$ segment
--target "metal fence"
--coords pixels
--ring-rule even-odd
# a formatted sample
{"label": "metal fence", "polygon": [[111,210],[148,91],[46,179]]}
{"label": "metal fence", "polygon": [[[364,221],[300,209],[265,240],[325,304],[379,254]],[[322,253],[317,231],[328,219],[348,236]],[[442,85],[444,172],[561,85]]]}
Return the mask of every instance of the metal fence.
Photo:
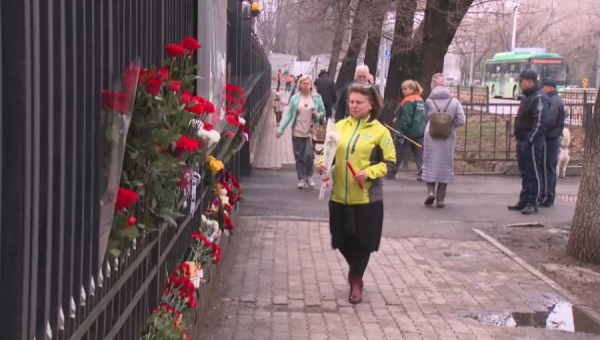
{"label": "metal fence", "polygon": [[[230,71],[230,81],[241,86],[246,92],[247,97],[246,104],[247,110],[244,117],[250,130],[249,136],[251,140],[256,137],[254,132],[271,94],[271,87],[272,71],[268,56],[259,39],[252,30],[253,20],[244,18],[238,0],[228,0],[229,6],[227,19],[228,23],[228,51],[235,51],[235,53],[228,53],[227,60]],[[239,166],[241,174],[249,174],[251,169],[250,162],[250,148],[248,142],[242,148],[239,155]]]}
{"label": "metal fence", "polygon": [[[119,73],[135,59],[145,66],[162,63],[164,45],[197,32],[198,2],[194,0],[125,0],[79,1],[3,0],[0,6],[0,48],[2,59],[0,65],[1,149],[0,162],[0,334],[2,339],[138,339],[151,307],[157,304],[166,276],[182,259],[190,243],[191,229],[199,224],[200,215],[186,215],[178,221],[178,229],[162,227],[154,236],[138,238],[134,249],[112,262],[98,260],[100,158],[101,153],[100,92],[119,82]],[[263,72],[269,81],[270,66],[264,62],[265,54],[249,32],[239,37],[252,42],[252,65],[240,67],[242,73]],[[250,93],[246,107],[251,118],[261,104],[261,96],[268,95],[268,85],[261,79]],[[242,60],[239,50],[229,50],[230,58]],[[230,11],[237,13],[241,4],[233,0]],[[238,172],[241,166],[236,159],[232,167]],[[205,193],[200,185],[198,194]]]}
{"label": "metal fence", "polygon": [[[516,147],[513,135],[514,121],[519,109],[519,102],[510,100],[490,102],[486,91],[480,88],[456,87],[451,89],[455,96],[460,99],[466,114],[466,125],[458,129],[455,153],[455,158],[459,163],[457,167],[459,171],[469,172],[486,171],[501,171],[516,159]],[[561,94],[565,101],[566,116],[565,125],[571,130],[571,164],[576,164],[583,159],[583,148],[585,137],[591,133],[591,126],[593,111],[593,102],[588,94]]]}

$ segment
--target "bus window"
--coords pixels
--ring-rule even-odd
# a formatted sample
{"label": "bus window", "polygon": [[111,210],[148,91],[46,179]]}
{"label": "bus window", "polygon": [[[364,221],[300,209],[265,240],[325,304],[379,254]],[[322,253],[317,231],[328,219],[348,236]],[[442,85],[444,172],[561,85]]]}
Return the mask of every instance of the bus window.
{"label": "bus window", "polygon": [[539,74],[540,80],[544,78],[551,77],[557,80],[558,85],[564,85],[566,81],[566,65],[537,64],[531,64],[532,68],[536,70]]}

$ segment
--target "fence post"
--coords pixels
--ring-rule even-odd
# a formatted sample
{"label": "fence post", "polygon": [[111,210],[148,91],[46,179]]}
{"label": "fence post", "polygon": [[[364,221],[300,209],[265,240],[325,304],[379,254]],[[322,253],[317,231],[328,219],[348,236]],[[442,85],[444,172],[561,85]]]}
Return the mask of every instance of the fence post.
{"label": "fence post", "polygon": [[471,84],[470,89],[470,103],[474,103],[474,88]]}
{"label": "fence post", "polygon": [[[593,125],[593,112],[594,104],[590,104],[586,103],[584,106],[585,110],[585,122],[584,120],[585,128],[585,136],[586,140],[589,138],[591,138]],[[596,114],[598,114],[597,111]]]}

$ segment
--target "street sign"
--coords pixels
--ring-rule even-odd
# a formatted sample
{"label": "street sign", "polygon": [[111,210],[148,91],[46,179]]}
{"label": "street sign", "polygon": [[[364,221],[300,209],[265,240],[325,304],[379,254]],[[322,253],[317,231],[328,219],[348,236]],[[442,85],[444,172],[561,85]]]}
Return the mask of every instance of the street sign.
{"label": "street sign", "polygon": [[588,84],[588,78],[583,78],[582,82],[582,86],[585,88],[587,88]]}
{"label": "street sign", "polygon": [[392,51],[390,50],[385,50],[385,56],[386,60],[390,60],[392,56]]}

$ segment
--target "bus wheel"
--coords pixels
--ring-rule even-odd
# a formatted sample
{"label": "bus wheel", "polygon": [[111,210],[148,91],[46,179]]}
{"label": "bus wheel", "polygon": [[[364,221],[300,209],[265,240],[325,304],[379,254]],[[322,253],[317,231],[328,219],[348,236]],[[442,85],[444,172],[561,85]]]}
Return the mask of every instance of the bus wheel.
{"label": "bus wheel", "polygon": [[516,87],[514,87],[513,92],[513,98],[514,100],[518,100],[519,98],[519,96],[518,91]]}

